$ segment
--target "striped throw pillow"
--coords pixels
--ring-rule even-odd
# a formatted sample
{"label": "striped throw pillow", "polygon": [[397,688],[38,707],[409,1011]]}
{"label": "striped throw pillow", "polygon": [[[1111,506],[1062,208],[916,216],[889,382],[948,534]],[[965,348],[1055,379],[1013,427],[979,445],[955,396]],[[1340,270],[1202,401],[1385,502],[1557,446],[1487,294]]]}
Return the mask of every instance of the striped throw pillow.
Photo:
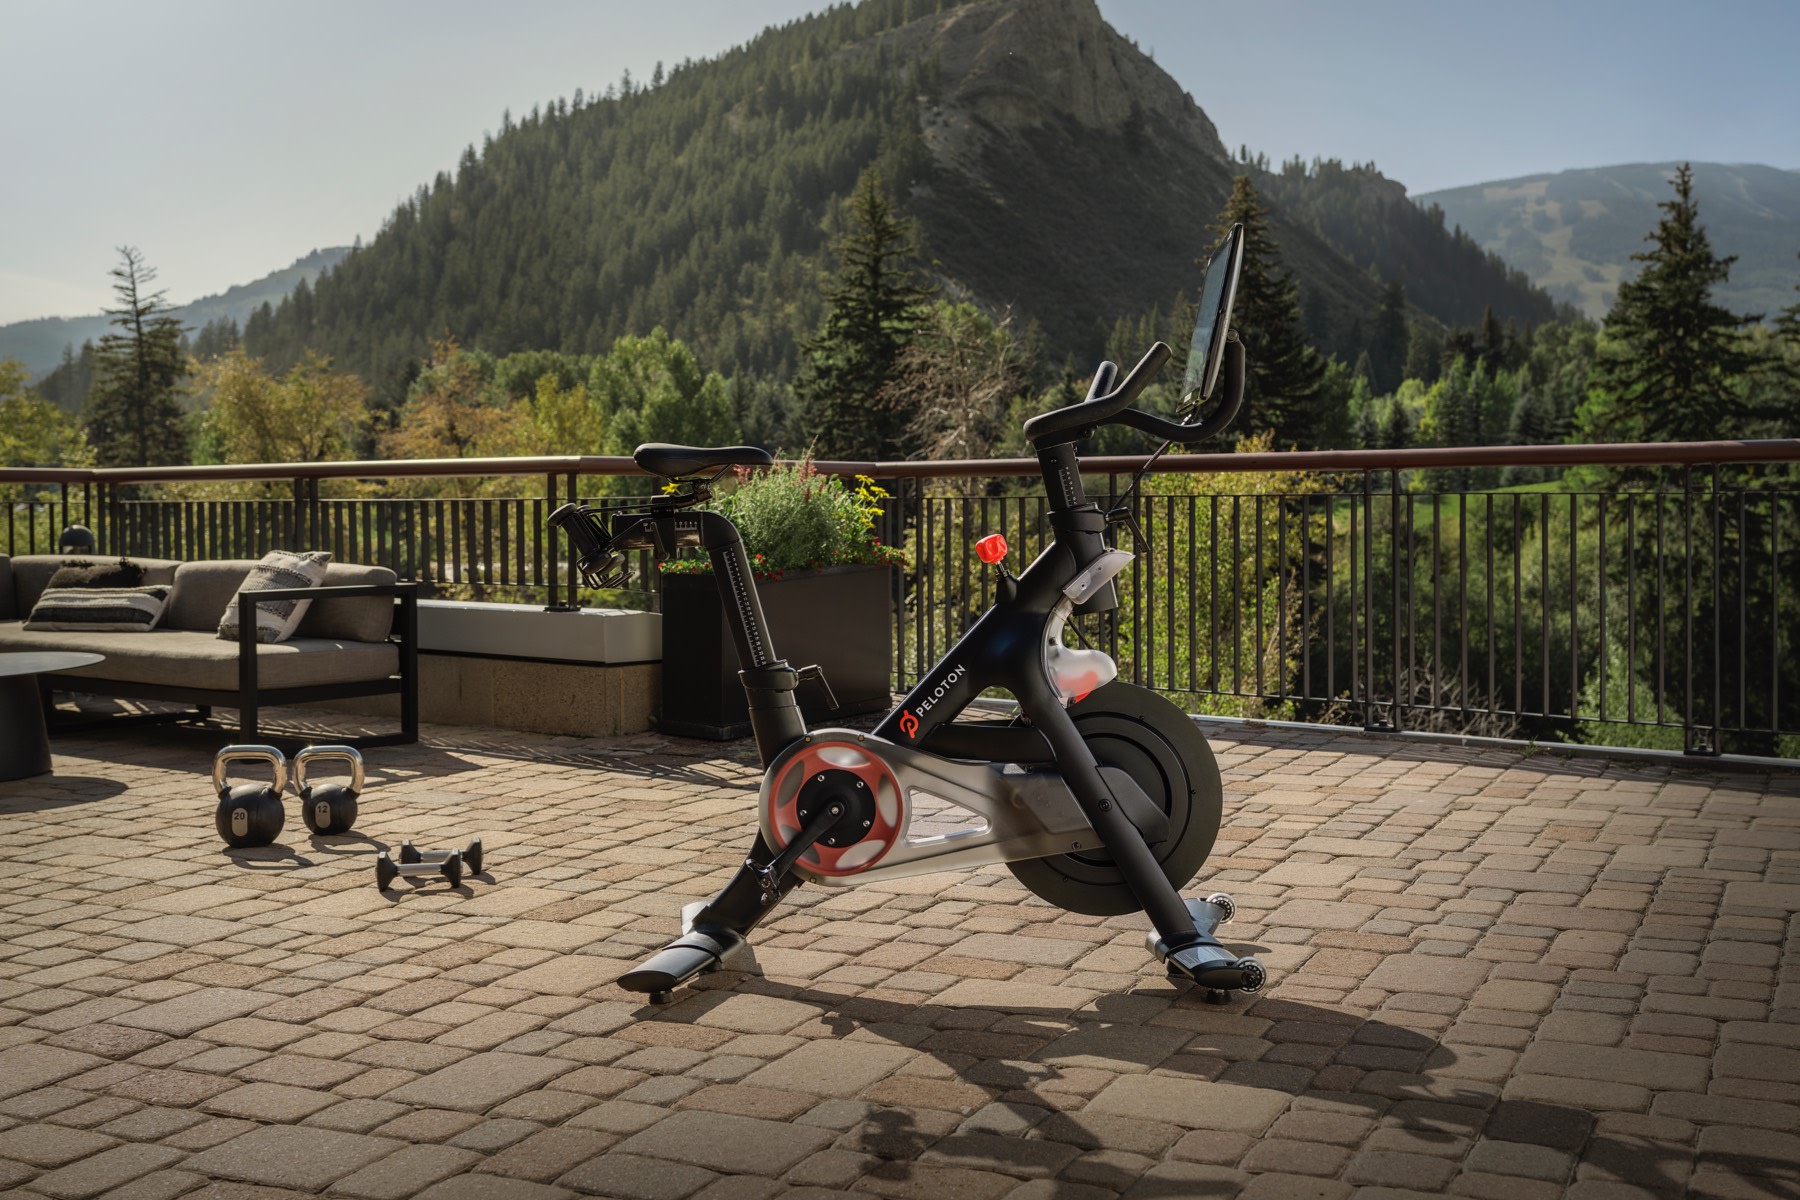
{"label": "striped throw pillow", "polygon": [[[248,573],[238,592],[315,587],[322,583],[332,556],[329,552],[300,552],[271,551]],[[290,637],[301,622],[311,602],[307,599],[282,601],[255,605],[255,640],[262,643],[278,643]],[[228,640],[238,640],[240,633],[239,601],[235,595],[224,611],[218,637]]]}
{"label": "striped throw pillow", "polygon": [[165,585],[128,588],[81,587],[77,588],[48,588],[42,594],[22,627],[25,631],[147,631],[153,629],[163,614],[171,589]]}

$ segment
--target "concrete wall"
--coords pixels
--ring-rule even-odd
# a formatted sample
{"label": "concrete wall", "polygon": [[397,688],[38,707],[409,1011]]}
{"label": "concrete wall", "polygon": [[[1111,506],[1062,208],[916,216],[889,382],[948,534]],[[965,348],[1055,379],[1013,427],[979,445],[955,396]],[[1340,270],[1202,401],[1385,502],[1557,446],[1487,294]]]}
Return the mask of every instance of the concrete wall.
{"label": "concrete wall", "polygon": [[[421,722],[486,726],[574,736],[597,736],[648,731],[660,701],[661,663],[581,664],[452,655],[426,651],[419,656]],[[398,697],[372,697],[333,703],[340,711],[398,719]]]}
{"label": "concrete wall", "polygon": [[[419,606],[419,677],[420,719],[425,723],[487,726],[575,736],[596,736],[647,731],[660,703],[661,616],[655,613],[611,610],[547,613],[533,606],[467,602],[422,601]],[[340,702],[332,707],[363,715],[398,718],[397,697],[377,697]]]}

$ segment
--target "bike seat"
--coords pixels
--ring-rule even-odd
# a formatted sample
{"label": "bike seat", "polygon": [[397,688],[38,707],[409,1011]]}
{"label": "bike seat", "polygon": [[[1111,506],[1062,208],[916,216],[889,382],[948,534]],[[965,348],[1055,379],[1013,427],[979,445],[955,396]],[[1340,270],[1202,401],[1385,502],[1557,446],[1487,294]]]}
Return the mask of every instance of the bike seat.
{"label": "bike seat", "polygon": [[733,466],[764,467],[772,465],[773,459],[769,451],[749,446],[706,448],[660,443],[649,443],[638,446],[632,457],[638,466],[655,475],[670,479],[684,478],[709,469]]}

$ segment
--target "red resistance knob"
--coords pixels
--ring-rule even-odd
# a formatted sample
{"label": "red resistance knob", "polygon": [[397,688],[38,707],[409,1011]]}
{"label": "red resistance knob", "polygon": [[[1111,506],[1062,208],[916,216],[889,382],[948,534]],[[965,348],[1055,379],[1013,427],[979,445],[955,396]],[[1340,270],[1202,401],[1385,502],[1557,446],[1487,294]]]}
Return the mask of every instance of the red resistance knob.
{"label": "red resistance knob", "polygon": [[975,545],[976,554],[983,563],[993,565],[1002,562],[1008,554],[1008,546],[1004,535],[992,534],[979,539]]}

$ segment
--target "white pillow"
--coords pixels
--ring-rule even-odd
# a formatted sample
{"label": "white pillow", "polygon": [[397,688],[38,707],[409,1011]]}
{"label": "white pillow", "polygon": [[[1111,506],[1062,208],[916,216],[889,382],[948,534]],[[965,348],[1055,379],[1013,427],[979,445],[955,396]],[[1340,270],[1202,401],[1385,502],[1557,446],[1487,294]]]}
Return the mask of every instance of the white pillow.
{"label": "white pillow", "polygon": [[[278,589],[289,589],[318,586],[324,578],[332,555],[327,552],[301,552],[271,551],[250,571],[239,588],[238,592]],[[311,603],[310,599],[258,603],[255,607],[256,619],[255,640],[262,643],[276,643],[288,639],[297,628]],[[235,593],[222,616],[218,637],[236,641],[240,633],[239,603]]]}
{"label": "white pillow", "polygon": [[147,631],[153,628],[161,617],[171,590],[168,585],[110,588],[94,587],[45,589],[21,628],[27,631]]}

